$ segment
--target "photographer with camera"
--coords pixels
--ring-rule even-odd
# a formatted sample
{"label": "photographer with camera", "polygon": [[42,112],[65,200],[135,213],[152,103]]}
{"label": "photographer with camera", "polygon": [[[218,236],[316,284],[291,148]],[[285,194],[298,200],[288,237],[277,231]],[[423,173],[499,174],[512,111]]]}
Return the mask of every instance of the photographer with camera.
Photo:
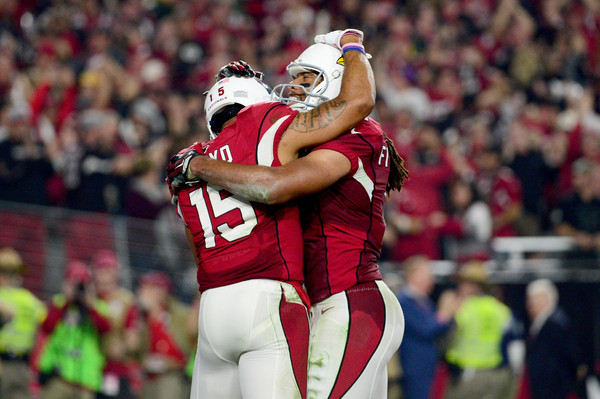
{"label": "photographer with camera", "polygon": [[109,310],[106,303],[97,298],[91,279],[92,275],[87,265],[75,260],[67,264],[62,292],[53,296],[48,315],[41,328],[47,336],[47,340],[40,356],[38,364],[42,386],[42,399],[76,398],[81,399],[94,399],[101,388],[105,356],[101,348],[101,336],[110,330]]}

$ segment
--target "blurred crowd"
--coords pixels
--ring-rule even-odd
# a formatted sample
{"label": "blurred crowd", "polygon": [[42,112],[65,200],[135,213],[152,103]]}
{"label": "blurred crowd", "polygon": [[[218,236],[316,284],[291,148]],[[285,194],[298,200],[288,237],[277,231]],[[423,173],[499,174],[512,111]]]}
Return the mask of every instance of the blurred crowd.
{"label": "blurred crowd", "polygon": [[[130,289],[122,281],[123,266],[115,253],[108,249],[99,250],[86,262],[75,260],[65,262],[61,287],[46,300],[41,300],[21,284],[28,267],[19,253],[9,246],[0,249],[0,396],[4,399],[156,399],[189,397],[198,332],[199,294],[189,304],[176,299],[170,275],[160,271],[142,272]],[[399,351],[389,364],[389,398],[395,399],[586,399],[584,383],[593,373],[578,341],[570,315],[559,305],[559,294],[556,285],[548,279],[537,279],[528,284],[525,291],[527,313],[523,315],[507,306],[502,290],[491,282],[484,261],[468,261],[452,275],[453,286],[444,288],[435,305],[432,295],[436,287],[430,259],[417,254],[404,261],[401,283],[393,286],[404,311],[405,327],[403,341]]]}
{"label": "blurred crowd", "polygon": [[174,297],[172,291],[173,283],[168,274],[158,271],[142,273],[132,289],[125,287],[121,279],[122,266],[113,250],[99,250],[88,263],[73,259],[65,264],[62,286],[46,301],[42,301],[22,286],[22,277],[27,268],[20,254],[10,247],[0,248],[0,397],[7,399],[24,399],[35,397],[46,399],[75,398],[79,399],[116,398],[126,399],[143,398],[147,399],[184,398],[189,396],[197,334],[198,314],[198,298],[190,304],[181,302]]}
{"label": "blurred crowd", "polygon": [[558,234],[573,237],[586,258],[595,259],[600,243],[600,5],[595,0],[510,0],[372,1],[350,0],[223,1],[209,0],[5,0],[0,3],[0,200],[23,202],[155,219],[169,206],[163,170],[169,155],[191,142],[208,138],[203,112],[203,93],[210,85],[219,66],[241,58],[265,73],[267,83],[274,85],[289,80],[284,67],[311,43],[314,33],[349,27],[363,29],[378,83],[376,117],[396,143],[411,174],[403,192],[393,195],[386,217],[389,226],[383,259],[401,261],[414,254],[457,260],[489,257],[489,239],[496,236]]}

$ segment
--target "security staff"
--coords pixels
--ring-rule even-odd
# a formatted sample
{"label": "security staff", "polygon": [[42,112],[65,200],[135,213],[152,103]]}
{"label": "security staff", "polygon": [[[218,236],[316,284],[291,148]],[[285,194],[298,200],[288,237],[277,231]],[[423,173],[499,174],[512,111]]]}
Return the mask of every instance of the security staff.
{"label": "security staff", "polygon": [[0,399],[26,399],[32,397],[29,388],[30,379],[29,356],[33,348],[38,329],[46,315],[46,306],[35,295],[25,288],[21,287],[23,274],[26,267],[21,257],[17,251],[8,247],[0,248],[0,361],[1,365],[0,380]]}
{"label": "security staff", "polygon": [[450,367],[452,376],[445,399],[507,399],[512,397],[514,390],[514,379],[512,371],[507,365],[502,349],[510,326],[512,317],[510,308],[488,293],[489,287],[484,263],[477,261],[471,261],[462,266],[456,276],[458,284],[459,308],[455,316],[456,329],[450,345],[446,353],[446,360]]}

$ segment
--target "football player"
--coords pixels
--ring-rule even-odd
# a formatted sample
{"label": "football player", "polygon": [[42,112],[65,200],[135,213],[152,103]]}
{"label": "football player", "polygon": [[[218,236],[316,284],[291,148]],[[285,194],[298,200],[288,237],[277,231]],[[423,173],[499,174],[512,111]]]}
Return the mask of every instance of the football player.
{"label": "football player", "polygon": [[[404,317],[396,297],[384,283],[377,264],[385,228],[383,209],[386,194],[391,190],[400,190],[407,174],[400,157],[378,123],[370,118],[361,118],[358,123],[338,138],[315,147],[305,156],[276,168],[220,162],[208,156],[195,156],[183,167],[182,175],[191,180],[200,179],[213,183],[249,200],[271,204],[280,204],[302,196],[302,206],[305,283],[312,304],[308,380],[308,398],[387,398],[387,363],[401,343],[404,329]],[[364,50],[354,43],[341,46],[346,69],[340,67],[341,61],[336,57],[327,57],[321,45],[314,45],[305,50],[287,69],[293,81],[291,85],[277,86],[274,91],[282,101],[304,109],[308,113],[300,114],[300,120],[305,120],[327,100],[341,93],[339,87],[332,83],[343,73],[345,79],[350,71],[349,62]],[[315,40],[337,45],[330,35],[318,36]]]}
{"label": "football player", "polygon": [[[249,201],[216,185],[205,183],[188,174],[190,164],[200,153],[217,160],[253,165],[278,166],[296,159],[300,149],[320,144],[342,133],[366,117],[374,107],[374,83],[371,69],[361,44],[362,33],[358,31],[340,31],[329,34],[339,48],[320,43],[340,65],[341,72],[335,76],[321,76],[339,87],[339,95],[302,114],[285,103],[268,101],[268,90],[251,69],[240,63],[226,67],[217,77],[223,77],[206,94],[205,112],[213,140],[203,144],[196,144],[173,157],[168,169],[168,180],[177,204],[178,213],[185,222],[189,239],[195,251],[198,265],[197,277],[202,295],[200,303],[198,345],[193,377],[191,398],[306,398],[309,329],[307,310],[310,302],[303,288],[303,243],[298,207],[292,203],[274,206]],[[348,52],[342,65],[341,45],[353,45],[357,50]],[[301,81],[300,91],[309,92],[312,88]]]}

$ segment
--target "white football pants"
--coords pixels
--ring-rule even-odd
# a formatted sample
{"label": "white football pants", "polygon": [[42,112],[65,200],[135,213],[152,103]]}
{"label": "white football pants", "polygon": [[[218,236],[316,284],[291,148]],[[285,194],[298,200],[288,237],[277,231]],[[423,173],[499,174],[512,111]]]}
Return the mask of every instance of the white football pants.
{"label": "white football pants", "polygon": [[308,399],[380,399],[387,398],[387,364],[400,345],[404,334],[404,316],[400,305],[396,297],[383,281],[379,280],[358,285],[346,291],[334,295],[312,306],[311,311],[311,329],[309,349]]}
{"label": "white football pants", "polygon": [[291,284],[270,280],[251,280],[203,291],[200,301],[198,345],[195,360],[190,399],[306,399],[306,381],[308,350],[308,312],[295,288]]}

